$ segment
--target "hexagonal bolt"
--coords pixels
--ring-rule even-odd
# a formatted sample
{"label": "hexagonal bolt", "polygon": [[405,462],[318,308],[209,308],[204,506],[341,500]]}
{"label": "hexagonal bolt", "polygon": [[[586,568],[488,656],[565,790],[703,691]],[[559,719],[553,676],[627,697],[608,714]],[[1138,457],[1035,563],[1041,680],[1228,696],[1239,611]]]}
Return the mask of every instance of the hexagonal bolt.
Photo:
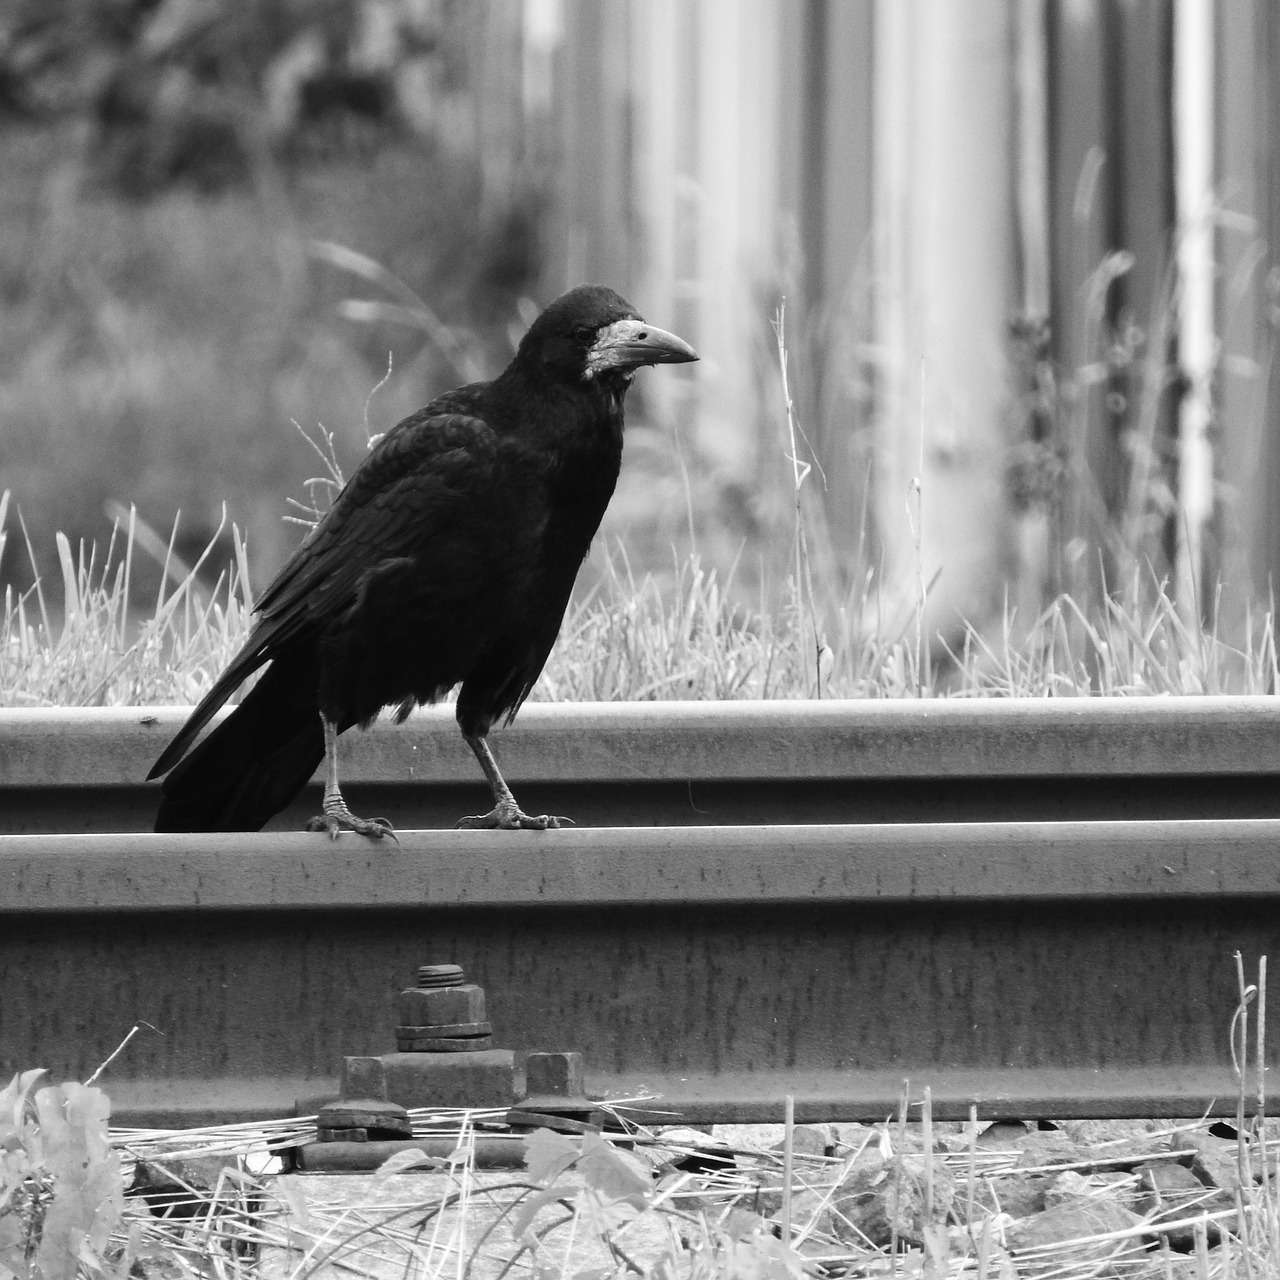
{"label": "hexagonal bolt", "polygon": [[428,1026],[486,1022],[484,989],[473,983],[442,987],[413,987],[401,991],[397,1000],[398,1021],[401,1025]]}
{"label": "hexagonal bolt", "polygon": [[458,965],[449,963],[420,966],[417,972],[417,986],[426,988],[444,987],[462,985],[465,980],[463,969]]}
{"label": "hexagonal bolt", "polygon": [[584,1057],[578,1052],[529,1052],[526,1063],[526,1092],[529,1097],[548,1096],[579,1098],[585,1096]]}

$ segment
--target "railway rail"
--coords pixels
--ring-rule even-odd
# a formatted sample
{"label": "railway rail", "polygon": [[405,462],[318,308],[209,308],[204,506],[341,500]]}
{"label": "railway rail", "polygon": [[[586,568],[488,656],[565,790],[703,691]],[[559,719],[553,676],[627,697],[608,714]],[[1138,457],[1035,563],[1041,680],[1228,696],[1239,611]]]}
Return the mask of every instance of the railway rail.
{"label": "railway rail", "polygon": [[1236,1003],[1233,953],[1280,956],[1280,700],[1239,698],[531,706],[494,746],[525,808],[570,813],[582,826],[548,834],[438,831],[486,797],[447,710],[355,738],[345,760],[353,806],[386,813],[403,829],[398,847],[289,831],[315,802],[308,796],[271,831],[249,835],[151,835],[154,789],[138,781],[185,713],[180,709],[0,712],[0,1073],[37,1065],[83,1080],[138,1020],[150,1023],[112,1066],[106,1082],[121,1123],[200,1123],[283,1113],[331,1096],[342,1054],[382,1053],[392,1046],[395,995],[421,963],[454,960],[487,988],[496,1043],[517,1049],[580,1049],[595,1094],[651,1092],[689,1120],[776,1120],[789,1092],[802,1119],[882,1117],[895,1109],[904,1078],[931,1089],[935,1116],[1028,1116],[1189,1115],[1236,1108],[1227,1029]]}

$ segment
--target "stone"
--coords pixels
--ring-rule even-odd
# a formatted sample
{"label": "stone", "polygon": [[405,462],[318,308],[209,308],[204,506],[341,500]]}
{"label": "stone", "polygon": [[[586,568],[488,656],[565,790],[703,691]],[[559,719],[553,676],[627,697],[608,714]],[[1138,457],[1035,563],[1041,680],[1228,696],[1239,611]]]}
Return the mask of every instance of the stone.
{"label": "stone", "polygon": [[[1216,1137],[1202,1131],[1183,1131],[1174,1134],[1170,1141],[1170,1149],[1184,1153],[1185,1162],[1200,1181],[1208,1186],[1233,1192],[1242,1185],[1238,1140]],[[1248,1186],[1260,1182],[1262,1166],[1257,1152],[1251,1144],[1246,1146],[1244,1185]],[[1267,1163],[1268,1175],[1275,1176],[1276,1171],[1275,1157],[1271,1156]]]}
{"label": "stone", "polygon": [[1139,1177],[1141,1190],[1137,1203],[1139,1211],[1143,1213],[1155,1212],[1168,1207],[1178,1207],[1192,1200],[1203,1200],[1207,1190],[1206,1186],[1191,1169],[1174,1161],[1162,1161],[1143,1164],[1132,1171]]}
{"label": "stone", "polygon": [[[1156,1219],[1172,1220],[1234,1207],[1234,1194],[1207,1187],[1190,1168],[1172,1161],[1161,1161],[1142,1165],[1133,1172],[1139,1176],[1141,1189],[1135,1203],[1137,1210]],[[1160,1233],[1175,1250],[1184,1251],[1192,1249],[1195,1243],[1195,1229],[1189,1225]],[[1222,1237],[1217,1223],[1207,1223],[1207,1240],[1210,1245],[1217,1245]]]}
{"label": "stone", "polygon": [[1015,1150],[1031,1131],[1025,1123],[1018,1121],[996,1121],[981,1131],[976,1140],[976,1146],[983,1150]]}
{"label": "stone", "polygon": [[1016,1141],[1015,1146],[1019,1153],[1016,1163],[1018,1168],[1034,1168],[1081,1163],[1087,1160],[1087,1156],[1070,1138],[1066,1133],[1056,1130],[1032,1130]]}
{"label": "stone", "polygon": [[229,1156],[176,1158],[166,1157],[138,1161],[131,1181],[124,1194],[144,1199],[153,1216],[185,1219],[207,1213],[225,1169],[238,1173],[237,1158]]}
{"label": "stone", "polygon": [[[805,1232],[810,1236],[817,1234],[822,1237],[833,1233],[834,1216],[830,1200],[823,1191],[802,1186],[798,1181],[793,1187],[791,1201],[791,1221],[793,1234]],[[782,1209],[781,1174],[776,1176],[777,1186],[762,1191],[758,1198],[759,1210],[772,1223],[782,1223]]]}
{"label": "stone", "polygon": [[651,1149],[651,1154],[664,1169],[688,1173],[715,1173],[735,1168],[737,1162],[729,1144],[718,1133],[723,1126],[716,1126],[717,1133],[708,1133],[694,1126],[664,1127],[659,1133],[660,1145]]}
{"label": "stone", "polygon": [[858,1123],[846,1122],[835,1122],[826,1126],[832,1135],[836,1154],[842,1156],[861,1151],[865,1153],[879,1153],[880,1133],[873,1127]]}
{"label": "stone", "polygon": [[1053,1209],[1076,1201],[1090,1199],[1096,1190],[1089,1177],[1070,1169],[1058,1175],[1050,1176],[1048,1185],[1045,1189],[1045,1210]]}
{"label": "stone", "polygon": [[[825,1130],[825,1126],[796,1125],[793,1129],[792,1153],[813,1156],[826,1156],[832,1154],[835,1145],[831,1137]],[[785,1148],[785,1136],[773,1145],[772,1150],[776,1152],[783,1152]]]}
{"label": "stone", "polygon": [[[1149,1151],[1160,1149],[1166,1145],[1164,1139],[1154,1136],[1168,1129],[1167,1121],[1119,1119],[1101,1120],[1056,1120],[1058,1126],[1078,1147],[1087,1148],[1098,1157],[1106,1157],[1115,1152],[1142,1149]],[[1105,1149],[1099,1151],[1095,1149],[1101,1146]]]}
{"label": "stone", "polygon": [[[1134,1270],[1126,1272],[1126,1280],[1205,1280],[1198,1258],[1173,1252],[1166,1255],[1158,1251],[1147,1255],[1147,1259]],[[1221,1275],[1228,1273],[1216,1255],[1210,1254],[1210,1274]]]}
{"label": "stone", "polygon": [[1091,1274],[1107,1280],[1127,1280],[1134,1266],[1145,1259],[1146,1250],[1142,1237],[1136,1236],[1117,1241],[1101,1241],[1077,1246],[1070,1249],[1049,1248],[1074,1240],[1115,1232],[1139,1225],[1142,1220],[1111,1198],[1100,1196],[1074,1200],[1015,1222],[1006,1231],[1007,1246],[1017,1263],[1019,1274],[1029,1277],[1053,1274],[1058,1275],[1088,1268]]}
{"label": "stone", "polygon": [[895,1234],[901,1245],[923,1248],[925,1227],[944,1223],[955,1202],[954,1181],[942,1162],[933,1160],[933,1211],[931,1220],[926,1212],[927,1156],[906,1155],[899,1158],[859,1161],[832,1197],[832,1224],[836,1235],[846,1243],[865,1246],[866,1239],[879,1248],[889,1245]]}
{"label": "stone", "polygon": [[988,1212],[1001,1212],[1017,1220],[1045,1210],[1047,1190],[1054,1180],[1053,1175],[1022,1174],[978,1179],[975,1190],[975,1203]]}

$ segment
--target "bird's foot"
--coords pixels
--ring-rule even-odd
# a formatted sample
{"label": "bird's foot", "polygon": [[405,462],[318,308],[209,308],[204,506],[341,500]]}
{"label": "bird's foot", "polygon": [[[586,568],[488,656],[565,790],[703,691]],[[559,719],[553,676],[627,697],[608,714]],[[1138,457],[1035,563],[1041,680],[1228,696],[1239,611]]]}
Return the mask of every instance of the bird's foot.
{"label": "bird's foot", "polygon": [[337,839],[340,833],[345,830],[374,839],[388,837],[398,844],[398,839],[390,821],[383,817],[364,819],[352,814],[340,796],[335,799],[326,797],[321,814],[309,819],[305,829],[309,832],[327,832],[331,839]]}
{"label": "bird's foot", "polygon": [[487,814],[465,817],[456,823],[456,829],[493,829],[514,830],[518,829],[545,830],[574,825],[571,819],[562,816],[548,815],[531,816],[524,813],[514,801],[501,801]]}

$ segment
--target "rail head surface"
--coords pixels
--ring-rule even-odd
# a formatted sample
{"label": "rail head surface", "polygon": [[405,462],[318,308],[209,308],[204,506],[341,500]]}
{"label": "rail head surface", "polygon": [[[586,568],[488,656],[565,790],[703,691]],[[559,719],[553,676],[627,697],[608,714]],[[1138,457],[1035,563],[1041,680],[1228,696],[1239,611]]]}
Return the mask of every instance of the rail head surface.
{"label": "rail head surface", "polygon": [[[1171,697],[1159,698],[842,700],[563,704],[529,703],[513,726],[494,735],[506,777],[513,784],[574,780],[612,783],[773,779],[797,781],[838,779],[1280,775],[1280,699],[1265,697]],[[186,707],[0,710],[0,787],[137,786],[190,711]],[[475,763],[457,731],[450,706],[422,709],[401,726],[383,723],[343,738],[344,782],[473,782]]]}
{"label": "rail head surface", "polygon": [[913,904],[975,902],[1213,901],[1280,898],[1280,820],[1053,823],[972,823],[903,825],[581,829],[550,832],[406,831],[396,843],[301,833],[182,835],[35,835],[0,837],[0,917],[73,912],[271,910],[529,909]]}

